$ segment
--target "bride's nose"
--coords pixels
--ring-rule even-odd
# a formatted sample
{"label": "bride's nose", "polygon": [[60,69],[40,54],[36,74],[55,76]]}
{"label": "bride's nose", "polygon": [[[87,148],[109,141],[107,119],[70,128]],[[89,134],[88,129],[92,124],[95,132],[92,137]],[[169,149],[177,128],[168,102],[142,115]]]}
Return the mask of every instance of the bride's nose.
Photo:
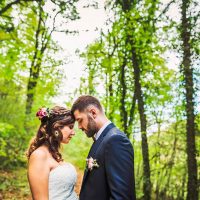
{"label": "bride's nose", "polygon": [[75,135],[75,133],[74,128],[71,133],[71,135]]}

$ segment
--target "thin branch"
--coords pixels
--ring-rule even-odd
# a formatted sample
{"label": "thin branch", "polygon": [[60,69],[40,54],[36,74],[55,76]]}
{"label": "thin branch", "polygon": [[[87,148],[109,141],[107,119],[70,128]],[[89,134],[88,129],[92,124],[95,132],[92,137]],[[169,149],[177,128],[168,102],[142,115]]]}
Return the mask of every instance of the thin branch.
{"label": "thin branch", "polygon": [[10,8],[13,6],[11,5],[17,4],[22,0],[16,0],[8,4],[3,8],[0,10],[0,16]]}
{"label": "thin branch", "polygon": [[171,0],[173,1],[169,2],[165,8],[161,13],[155,20],[156,21],[170,9],[168,8],[172,5],[171,4],[175,3],[175,0]]}
{"label": "thin branch", "polygon": [[128,126],[131,127],[131,123],[133,122],[134,118],[134,114],[136,102],[136,94],[135,96],[136,92],[134,91],[132,99],[132,103],[129,116],[130,117],[129,120]]}

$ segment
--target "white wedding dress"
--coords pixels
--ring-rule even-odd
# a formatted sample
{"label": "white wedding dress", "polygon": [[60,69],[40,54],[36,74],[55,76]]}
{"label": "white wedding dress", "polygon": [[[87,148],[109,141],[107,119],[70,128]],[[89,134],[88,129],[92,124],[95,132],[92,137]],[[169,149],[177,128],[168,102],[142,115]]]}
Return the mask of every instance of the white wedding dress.
{"label": "white wedding dress", "polygon": [[63,163],[65,164],[60,165],[54,169],[50,171],[49,180],[49,200],[78,200],[78,198],[74,190],[74,186],[76,182],[77,178],[77,174],[75,168],[72,164],[68,163]]}

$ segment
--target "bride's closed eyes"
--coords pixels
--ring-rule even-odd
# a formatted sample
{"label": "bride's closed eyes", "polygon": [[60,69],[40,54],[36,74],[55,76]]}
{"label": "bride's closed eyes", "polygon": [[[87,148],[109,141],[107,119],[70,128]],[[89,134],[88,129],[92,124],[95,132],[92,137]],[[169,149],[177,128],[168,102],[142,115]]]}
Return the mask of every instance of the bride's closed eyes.
{"label": "bride's closed eyes", "polygon": [[70,127],[68,128],[73,129],[74,127],[74,125],[72,124],[68,126]]}

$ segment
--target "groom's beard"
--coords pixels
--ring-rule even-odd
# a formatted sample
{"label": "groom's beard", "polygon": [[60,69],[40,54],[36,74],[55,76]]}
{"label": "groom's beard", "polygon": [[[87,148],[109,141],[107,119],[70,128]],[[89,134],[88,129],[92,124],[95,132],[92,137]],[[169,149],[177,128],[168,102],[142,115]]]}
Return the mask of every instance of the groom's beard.
{"label": "groom's beard", "polygon": [[87,129],[86,133],[87,137],[91,137],[95,135],[94,134],[98,132],[99,129],[98,128],[95,121],[94,121],[92,117],[88,115],[88,122]]}

